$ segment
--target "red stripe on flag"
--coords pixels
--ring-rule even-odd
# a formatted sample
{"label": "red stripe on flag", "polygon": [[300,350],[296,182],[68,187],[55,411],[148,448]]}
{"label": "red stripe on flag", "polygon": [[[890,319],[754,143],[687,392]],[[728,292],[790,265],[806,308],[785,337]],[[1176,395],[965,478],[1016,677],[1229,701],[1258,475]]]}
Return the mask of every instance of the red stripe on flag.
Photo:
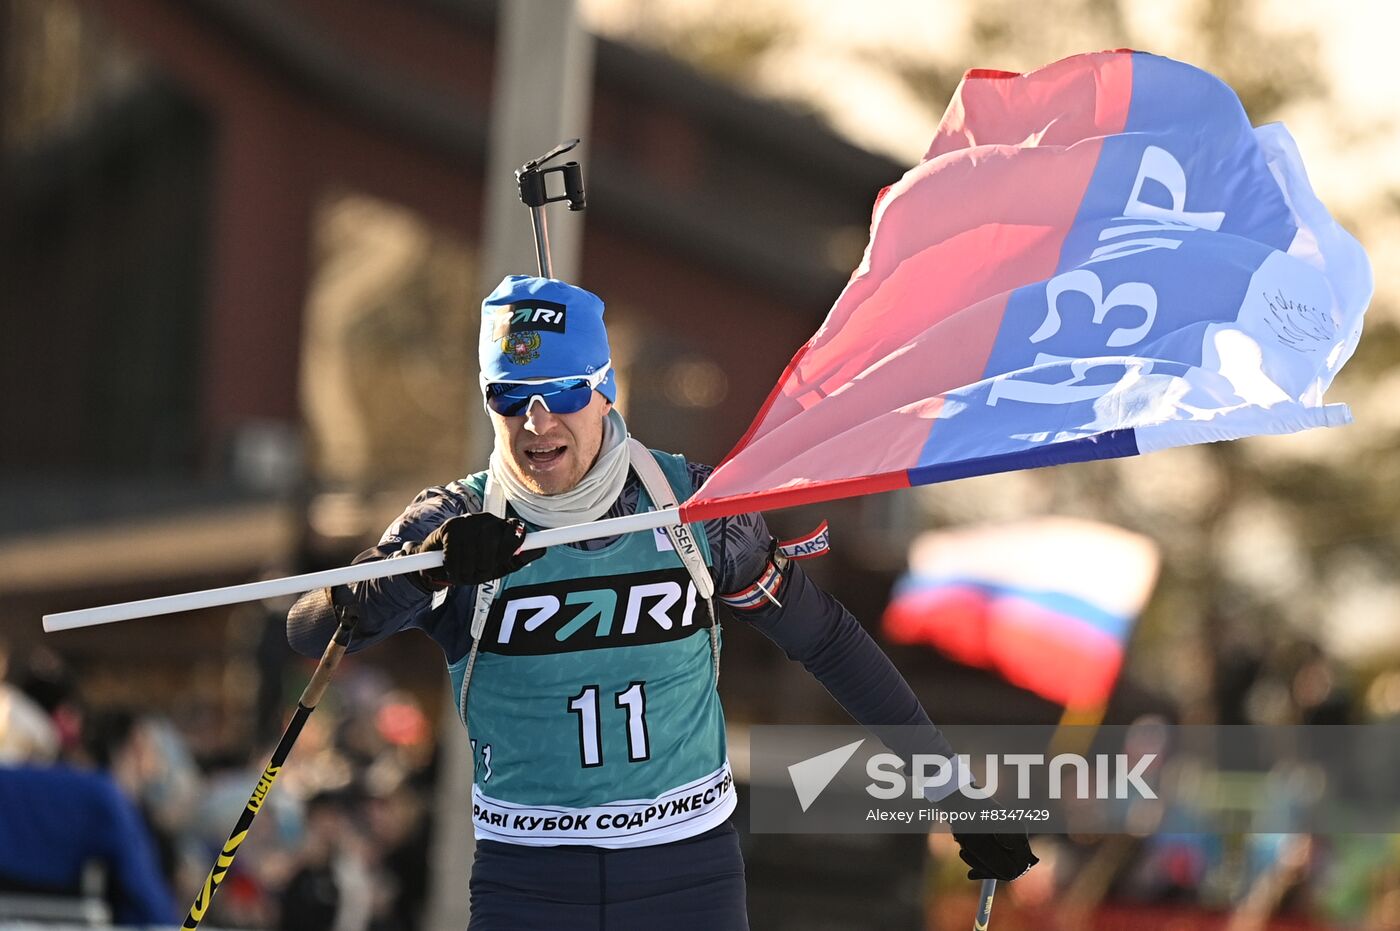
{"label": "red stripe on flag", "polygon": [[[1131,99],[1133,74],[1133,53],[1121,50],[1070,57],[1025,74],[982,69],[968,70],[950,102],[925,159],[972,146],[1011,145],[1067,146],[1123,131]],[[1057,184],[1057,177],[1047,187]]]}
{"label": "red stripe on flag", "polygon": [[896,643],[932,645],[954,661],[995,672],[1011,683],[1067,707],[1092,707],[1107,701],[1122,665],[1123,647],[1117,640],[1082,620],[1041,607],[1022,597],[990,597],[977,586],[948,585],[902,595],[887,607],[883,620],[883,633]]}
{"label": "red stripe on flag", "polygon": [[907,471],[833,481],[807,483],[789,488],[761,491],[717,498],[711,498],[681,505],[680,514],[682,521],[688,523],[741,514],[797,506],[846,497],[890,491],[909,487]]}
{"label": "red stripe on flag", "polygon": [[1041,618],[1022,616],[994,625],[989,647],[996,657],[996,668],[1008,681],[1067,707],[1095,707],[1107,701],[1121,667],[1123,650],[1117,641],[1089,625],[1071,618],[1047,615]]}
{"label": "red stripe on flag", "polygon": [[893,642],[912,645],[925,644],[934,646],[951,658],[963,664],[980,668],[992,668],[993,660],[988,647],[989,605],[985,592],[975,587],[950,584],[938,588],[902,596],[888,605],[882,620],[883,633]]}

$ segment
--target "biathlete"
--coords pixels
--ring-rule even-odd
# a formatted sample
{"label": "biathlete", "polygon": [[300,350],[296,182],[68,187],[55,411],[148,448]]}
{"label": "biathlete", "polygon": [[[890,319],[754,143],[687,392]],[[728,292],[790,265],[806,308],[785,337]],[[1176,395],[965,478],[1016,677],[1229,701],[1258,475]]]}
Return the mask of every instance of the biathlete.
{"label": "biathlete", "polygon": [[[760,514],[722,518],[687,527],[519,552],[526,528],[550,528],[670,506],[691,496],[711,469],[632,441],[614,404],[617,386],[599,297],[555,279],[511,275],[483,302],[480,346],[481,386],[494,430],[494,448],[485,471],[421,492],[357,563],[438,549],[445,555],[440,569],[312,592],[298,601],[288,617],[288,640],[302,654],[318,656],[336,627],[335,603],[356,605],[359,617],[353,649],[363,649],[407,627],[425,631],[444,651],[458,705],[474,750],[473,818],[477,843],[471,880],[471,931],[529,928],[747,929],[743,860],[730,816],[736,801],[717,686],[721,641],[712,595],[738,620],[756,627],[815,676],[853,718],[881,735],[920,733],[919,746],[890,747],[897,753],[953,753],[901,675],[851,614],[780,553]],[[956,835],[972,878],[1014,879],[1036,862],[1023,833]]]}

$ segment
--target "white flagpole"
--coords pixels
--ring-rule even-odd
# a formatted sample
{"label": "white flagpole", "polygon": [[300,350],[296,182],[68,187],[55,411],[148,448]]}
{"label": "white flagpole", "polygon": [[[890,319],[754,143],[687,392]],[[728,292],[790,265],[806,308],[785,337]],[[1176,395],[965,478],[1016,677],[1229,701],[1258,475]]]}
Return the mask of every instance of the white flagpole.
{"label": "white flagpole", "polygon": [[[436,568],[442,565],[443,553],[435,551],[370,562],[319,572],[201,591],[47,615],[42,620],[46,633],[303,593],[315,589]],[[524,538],[520,549],[535,549],[680,524],[679,506],[665,509],[533,532]]]}

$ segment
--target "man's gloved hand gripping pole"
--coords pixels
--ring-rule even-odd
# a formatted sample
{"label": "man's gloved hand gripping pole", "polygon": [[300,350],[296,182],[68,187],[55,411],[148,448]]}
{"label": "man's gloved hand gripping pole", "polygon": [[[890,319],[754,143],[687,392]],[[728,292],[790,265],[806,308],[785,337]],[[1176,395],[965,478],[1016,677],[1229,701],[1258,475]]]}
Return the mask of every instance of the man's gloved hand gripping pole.
{"label": "man's gloved hand gripping pole", "polygon": [[969,867],[968,878],[974,880],[991,880],[1009,881],[1017,878],[1040,861],[1031,850],[1027,835],[1023,833],[972,834],[954,833],[954,837],[960,846],[959,856]]}
{"label": "man's gloved hand gripping pole", "polygon": [[[959,847],[959,856],[969,868],[967,876],[970,880],[980,880],[979,904],[973,927],[975,931],[988,931],[991,912],[997,881],[1013,881],[1039,862],[1030,847],[1028,836],[1024,831],[1004,833],[966,833],[954,831],[953,836]],[[981,800],[968,798],[960,792],[956,791],[937,804],[947,809],[978,812],[999,807],[992,799]],[[975,816],[970,823],[977,823]]]}
{"label": "man's gloved hand gripping pole", "polygon": [[429,586],[474,585],[502,577],[545,555],[545,549],[521,550],[527,534],[525,524],[517,519],[503,519],[489,513],[476,513],[453,517],[439,525],[420,543],[406,543],[402,551],[408,555],[438,551],[443,553],[442,564],[419,573]]}
{"label": "man's gloved hand gripping pole", "polygon": [[[952,835],[959,846],[959,856],[969,868],[967,875],[969,880],[989,880],[1010,881],[1022,875],[1040,861],[1032,852],[1026,831],[1014,830],[1007,832],[974,832],[952,831]],[[980,824],[982,812],[1001,810],[1001,806],[992,798],[980,799],[967,796],[960,791],[954,791],[934,804],[946,811],[970,814],[954,823]]]}

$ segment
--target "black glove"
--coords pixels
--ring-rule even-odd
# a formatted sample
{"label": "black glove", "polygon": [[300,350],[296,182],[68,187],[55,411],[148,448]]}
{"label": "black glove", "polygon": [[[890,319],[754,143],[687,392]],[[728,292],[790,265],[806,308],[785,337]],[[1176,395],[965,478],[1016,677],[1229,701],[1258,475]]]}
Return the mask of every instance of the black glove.
{"label": "black glove", "polygon": [[[1004,823],[1009,830],[1005,833],[964,833],[954,830],[953,835],[960,848],[960,856],[970,868],[968,878],[974,880],[994,879],[1005,882],[1017,878],[1039,862],[1031,850],[1026,833],[1013,825]],[[1001,806],[992,798],[980,799],[972,798],[958,790],[937,803],[940,808],[959,814],[959,819],[952,822],[955,826],[961,822],[982,823],[987,812],[1003,812]]]}
{"label": "black glove", "polygon": [[440,550],[445,554],[443,566],[419,574],[431,585],[440,587],[446,585],[475,585],[504,576],[545,555],[546,550],[540,549],[516,553],[525,534],[525,526],[517,519],[504,520],[486,512],[453,517],[438,526],[419,544],[406,544],[402,549],[406,554]]}
{"label": "black glove", "polygon": [[973,880],[994,879],[1005,882],[1013,880],[1026,872],[1040,860],[1032,853],[1027,836],[1023,833],[983,834],[966,834],[954,833],[954,838],[960,846],[960,857],[971,868],[967,877]]}

